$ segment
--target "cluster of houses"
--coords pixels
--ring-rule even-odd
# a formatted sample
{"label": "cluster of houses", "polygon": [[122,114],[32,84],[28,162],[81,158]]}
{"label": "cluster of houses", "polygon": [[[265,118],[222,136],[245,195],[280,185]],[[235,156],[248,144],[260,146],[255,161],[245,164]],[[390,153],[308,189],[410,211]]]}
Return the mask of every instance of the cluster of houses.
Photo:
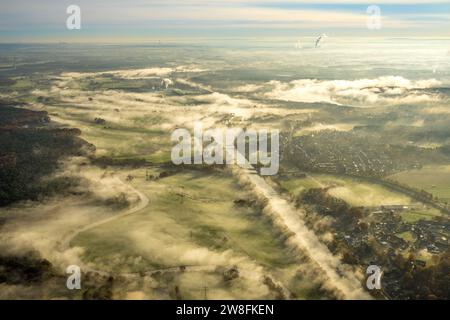
{"label": "cluster of houses", "polygon": [[[364,209],[372,221],[368,225],[366,232],[360,232],[353,230],[343,230],[335,233],[335,238],[344,241],[351,248],[357,248],[369,242],[369,238],[375,239],[385,253],[387,258],[394,261],[396,254],[400,252],[418,252],[424,250],[432,255],[438,255],[449,250],[450,223],[450,219],[430,220],[420,220],[416,222],[406,222],[401,219],[400,213],[424,207],[421,205],[386,205],[377,207],[368,207]],[[426,262],[419,259],[415,262],[421,266],[426,266]],[[401,236],[405,234],[409,236]]]}
{"label": "cluster of houses", "polygon": [[351,133],[347,133],[331,131],[324,131],[307,136],[303,136],[293,139],[289,147],[292,158],[297,162],[302,164],[303,169],[309,171],[317,171],[329,173],[335,173],[371,177],[381,177],[396,172],[414,168],[420,167],[420,164],[412,160],[408,161],[404,159],[397,159],[398,153],[382,145],[377,144],[362,138],[357,138]]}
{"label": "cluster of houses", "polygon": [[[419,250],[425,249],[432,254],[439,254],[445,251],[449,248],[449,244],[448,240],[450,233],[450,219],[443,219],[438,221],[434,220],[427,220],[423,219],[413,223],[405,223],[400,218],[399,213],[414,210],[423,209],[423,205],[388,205],[378,207],[376,211],[372,211],[373,214],[383,215],[383,221],[376,223],[371,226],[371,232],[379,242],[383,245],[389,246],[395,249],[406,250],[404,249]],[[408,231],[413,237],[414,241],[407,241],[397,235]]]}

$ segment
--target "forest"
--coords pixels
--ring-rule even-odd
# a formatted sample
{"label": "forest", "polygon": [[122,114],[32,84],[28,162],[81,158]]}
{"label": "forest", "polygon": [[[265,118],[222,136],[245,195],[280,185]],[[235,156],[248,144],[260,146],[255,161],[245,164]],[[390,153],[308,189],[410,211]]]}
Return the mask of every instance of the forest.
{"label": "forest", "polygon": [[68,156],[82,155],[92,151],[96,148],[80,138],[80,130],[55,127],[51,122],[46,112],[39,112],[0,103],[0,206],[5,206],[20,200],[37,200],[43,196],[48,196],[65,190],[77,182],[70,178],[46,179],[44,183],[41,178],[49,175],[58,167],[59,161]]}

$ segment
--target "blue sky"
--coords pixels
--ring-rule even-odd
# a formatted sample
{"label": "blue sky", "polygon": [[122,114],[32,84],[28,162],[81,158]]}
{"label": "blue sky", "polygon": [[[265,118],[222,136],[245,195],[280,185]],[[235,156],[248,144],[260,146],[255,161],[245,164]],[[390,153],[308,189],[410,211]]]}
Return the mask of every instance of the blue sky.
{"label": "blue sky", "polygon": [[[372,2],[356,0],[320,0],[316,1],[294,0],[275,1],[271,0],[123,0],[14,0],[0,3],[0,42],[49,42],[58,41],[69,42],[73,41],[88,42],[138,42],[157,38],[202,37],[279,37],[312,36],[323,32],[336,36],[427,37],[450,37],[450,0],[414,0],[410,1],[398,0],[380,0]],[[67,30],[65,22],[68,16],[65,9],[72,4],[78,5],[81,9],[82,30]],[[380,7],[382,27],[378,30],[369,30],[366,25],[368,15],[365,10],[372,4]]]}

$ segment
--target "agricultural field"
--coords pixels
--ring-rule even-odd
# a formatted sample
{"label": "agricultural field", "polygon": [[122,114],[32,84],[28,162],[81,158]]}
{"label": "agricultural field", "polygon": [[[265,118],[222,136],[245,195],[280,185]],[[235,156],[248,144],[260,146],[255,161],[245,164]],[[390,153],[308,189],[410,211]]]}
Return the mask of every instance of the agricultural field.
{"label": "agricultural field", "polygon": [[328,193],[332,196],[343,200],[353,206],[366,206],[370,207],[383,205],[410,204],[414,201],[407,196],[390,190],[383,186],[355,179],[350,177],[311,173],[304,178],[289,178],[285,180],[280,180],[280,184],[290,192],[293,196],[297,196],[302,192],[311,188],[328,188]]}
{"label": "agricultural field", "polygon": [[351,131],[355,126],[354,124],[348,123],[325,124],[322,123],[317,123],[313,125],[299,129],[294,132],[293,136],[296,137],[309,134],[320,131],[325,130],[347,131]]}
{"label": "agricultural field", "polygon": [[426,166],[420,169],[407,171],[390,176],[390,178],[399,182],[420,190],[424,190],[432,194],[441,201],[446,202],[450,202],[450,165],[437,165],[433,166]]}
{"label": "agricultural field", "polygon": [[407,211],[401,212],[400,215],[403,221],[407,222],[408,223],[414,223],[420,220],[432,220],[438,217],[439,217],[443,216],[441,212],[439,210],[431,208],[425,208],[421,210],[415,210],[415,209]]}
{"label": "agricultural field", "polygon": [[397,236],[408,242],[413,242],[415,241],[415,237],[414,236],[410,231],[405,231],[407,232],[403,232],[399,234],[397,234]]}
{"label": "agricultural field", "polygon": [[[149,206],[131,215],[120,218],[79,234],[72,242],[72,247],[80,247],[84,251],[82,258],[92,268],[119,274],[140,274],[157,270],[164,271],[174,267],[187,267],[184,272],[175,273],[167,283],[157,285],[164,287],[177,285],[185,298],[201,298],[203,288],[208,287],[208,298],[269,298],[274,294],[264,283],[264,276],[270,276],[281,283],[299,298],[311,297],[314,293],[315,286],[309,282],[302,282],[297,273],[297,259],[284,243],[282,235],[275,232],[270,223],[257,209],[249,205],[237,205],[234,201],[249,197],[226,172],[206,173],[199,171],[183,171],[155,181],[145,181],[146,170],[137,169],[125,173],[134,177],[130,185],[140,190],[149,198]],[[223,271],[234,266],[239,270],[240,278],[228,283],[223,278]],[[158,175],[158,169],[146,172],[152,175]],[[194,274],[191,278],[190,269]]]}
{"label": "agricultural field", "polygon": [[398,212],[398,214],[405,223],[414,223],[421,220],[426,220],[430,221],[443,215],[439,210],[421,205],[408,196],[395,191],[390,190],[383,186],[349,177],[311,173],[302,178],[292,176],[286,179],[282,179],[278,180],[281,186],[289,192],[292,196],[297,197],[303,192],[313,188],[328,188],[328,194],[339,199],[343,200],[352,206],[359,207],[378,207],[388,205],[414,205],[414,207]]}

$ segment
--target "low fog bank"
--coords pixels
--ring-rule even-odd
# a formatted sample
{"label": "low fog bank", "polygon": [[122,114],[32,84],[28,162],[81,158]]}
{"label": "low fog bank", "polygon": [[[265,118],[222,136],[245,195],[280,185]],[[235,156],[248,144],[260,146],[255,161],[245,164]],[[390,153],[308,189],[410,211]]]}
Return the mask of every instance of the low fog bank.
{"label": "low fog bank", "polygon": [[268,185],[266,181],[251,170],[235,168],[234,172],[243,186],[250,189],[264,206],[263,212],[271,218],[275,226],[284,232],[289,236],[286,243],[298,252],[299,256],[307,258],[305,270],[309,270],[310,276],[321,284],[325,290],[333,293],[337,298],[344,299],[370,299],[370,295],[363,290],[361,283],[362,276],[349,266],[341,263],[339,257],[334,256],[312,231],[307,228],[302,219],[303,213],[297,210],[278,194]]}
{"label": "low fog bank", "polygon": [[[78,183],[65,191],[59,196],[43,199],[39,202],[25,201],[0,210],[1,223],[0,228],[0,255],[5,258],[10,257],[20,259],[31,256],[36,260],[43,259],[47,260],[56,274],[65,274],[66,268],[70,265],[83,265],[80,257],[83,252],[82,248],[61,247],[64,238],[75,230],[99,220],[113,216],[138,202],[139,198],[134,190],[119,180],[115,176],[89,164],[89,160],[82,157],[75,157],[66,160],[54,174],[44,179],[74,179]],[[8,290],[4,289],[2,294],[7,294]]]}

